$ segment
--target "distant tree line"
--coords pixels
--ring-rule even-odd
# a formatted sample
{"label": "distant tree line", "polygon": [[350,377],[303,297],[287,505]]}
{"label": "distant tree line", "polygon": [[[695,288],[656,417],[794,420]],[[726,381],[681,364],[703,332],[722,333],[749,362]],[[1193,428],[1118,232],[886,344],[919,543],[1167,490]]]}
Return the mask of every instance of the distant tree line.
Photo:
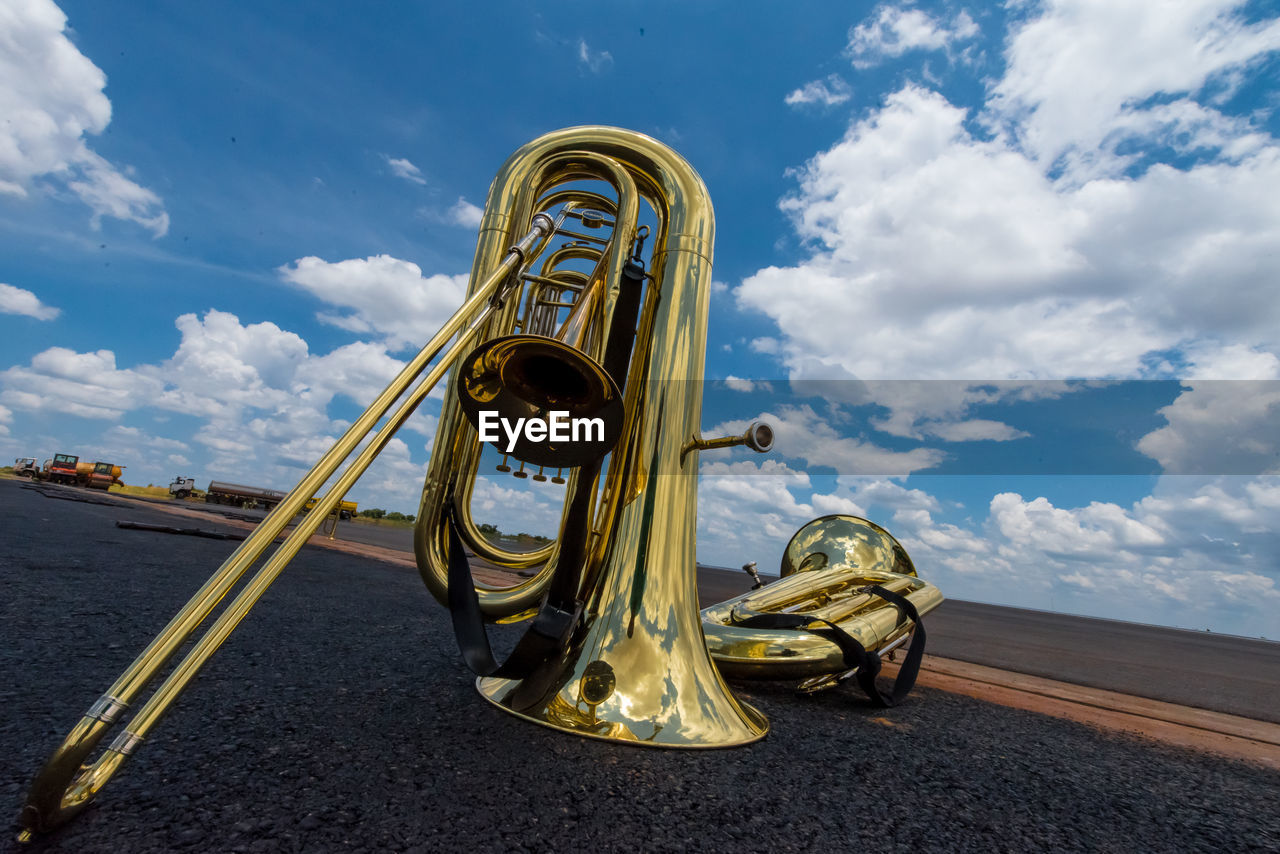
{"label": "distant tree line", "polygon": [[416,518],[415,514],[404,514],[397,511],[388,512],[380,508],[367,508],[358,512],[358,516],[374,519],[385,519],[391,521],[399,521],[414,522]]}
{"label": "distant tree line", "polygon": [[[495,525],[491,523],[479,524],[478,529],[481,534],[490,538],[503,538],[517,541],[525,545],[534,544],[542,545],[551,542],[551,538],[543,535],[536,535],[523,532],[515,534],[505,534]],[[359,516],[372,519],[383,519],[391,521],[415,522],[415,514],[405,514],[395,511],[388,512],[380,508],[368,508],[358,512]]]}
{"label": "distant tree line", "polygon": [[499,530],[496,525],[489,523],[485,523],[478,526],[479,532],[487,537],[495,538],[500,537],[517,540],[523,543],[534,543],[543,544],[551,542],[551,538],[541,535],[534,535],[523,532],[516,534],[505,534]]}

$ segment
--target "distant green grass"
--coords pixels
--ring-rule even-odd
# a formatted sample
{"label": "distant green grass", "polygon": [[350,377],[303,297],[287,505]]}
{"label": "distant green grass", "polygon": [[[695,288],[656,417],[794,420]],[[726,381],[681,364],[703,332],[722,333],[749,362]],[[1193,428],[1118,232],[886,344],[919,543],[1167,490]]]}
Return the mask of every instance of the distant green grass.
{"label": "distant green grass", "polygon": [[416,523],[405,520],[374,519],[367,517],[357,516],[349,520],[344,520],[341,524],[347,524],[356,523],[362,525],[377,527],[406,528],[411,528]]}
{"label": "distant green grass", "polygon": [[167,486],[136,486],[113,484],[108,491],[112,493],[137,496],[151,498],[169,498],[170,494]]}

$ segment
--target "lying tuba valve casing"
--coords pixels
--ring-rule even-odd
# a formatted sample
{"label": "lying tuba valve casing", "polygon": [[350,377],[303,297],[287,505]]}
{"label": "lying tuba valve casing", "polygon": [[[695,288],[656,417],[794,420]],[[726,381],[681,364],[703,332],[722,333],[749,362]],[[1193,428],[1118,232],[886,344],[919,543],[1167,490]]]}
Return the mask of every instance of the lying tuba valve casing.
{"label": "lying tuba valve casing", "polygon": [[[797,680],[799,689],[807,693],[835,686],[851,673],[845,652],[825,630],[834,623],[866,649],[875,652],[892,650],[914,635],[916,626],[897,606],[870,591],[876,586],[907,599],[921,617],[942,604],[943,596],[936,586],[919,578],[906,550],[887,530],[861,517],[835,514],[814,519],[796,532],[784,551],[778,580],[701,610],[707,645],[721,672],[733,679]],[[770,628],[753,625],[753,618],[763,614],[786,614],[811,619],[809,628]]]}

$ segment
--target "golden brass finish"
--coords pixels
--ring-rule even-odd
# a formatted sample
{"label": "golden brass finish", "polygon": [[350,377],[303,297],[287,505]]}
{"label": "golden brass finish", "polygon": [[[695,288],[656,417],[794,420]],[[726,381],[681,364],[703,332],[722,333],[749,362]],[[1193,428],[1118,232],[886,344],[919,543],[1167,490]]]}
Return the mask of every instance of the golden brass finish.
{"label": "golden brass finish", "polygon": [[[622,428],[623,405],[620,390],[601,365],[577,348],[552,338],[531,335],[516,335],[496,339],[474,350],[459,367],[462,407],[473,427],[478,425],[481,411],[489,410],[514,423],[517,419],[546,421],[549,411],[567,412],[567,418],[599,418],[603,426],[598,439],[560,443],[549,441],[533,442],[521,437],[508,454],[516,459],[541,466],[579,466],[604,456],[616,443]],[[499,448],[507,452],[505,435],[499,435]]]}
{"label": "golden brass finish", "polygon": [[[550,251],[539,276],[524,275],[534,286],[529,288],[523,334],[504,336],[477,347],[462,363],[457,387],[462,407],[472,425],[479,428],[480,412],[488,410],[514,424],[520,419],[546,422],[549,412],[562,411],[568,419],[599,418],[603,429],[590,440],[534,442],[522,437],[510,449],[502,436],[497,447],[517,459],[537,465],[579,466],[603,457],[615,444],[622,427],[622,397],[614,378],[586,352],[601,311],[607,261],[601,249],[574,244]],[[611,212],[615,206],[595,193],[583,198],[564,190],[542,200],[543,205],[569,201],[564,210],[568,216],[584,217],[593,212],[580,210],[585,201],[604,202]],[[558,269],[559,264],[575,260],[593,260],[597,267],[588,275],[574,269]],[[571,310],[557,336],[542,334],[553,326],[557,310],[567,307]],[[573,292],[577,299],[567,304],[560,299]],[[599,228],[605,224],[603,217],[592,227]]]}
{"label": "golden brass finish", "polygon": [[[500,708],[540,724],[592,737],[674,747],[714,747],[747,743],[763,736],[768,726],[762,715],[734,698],[707,653],[697,615],[694,555],[697,451],[682,455],[683,444],[700,426],[701,396],[697,381],[703,377],[714,221],[705,186],[685,161],[661,143],[633,132],[597,127],[558,131],[534,141],[513,155],[494,180],[486,206],[473,276],[481,276],[546,194],[569,181],[587,177],[610,185],[617,199],[612,236],[603,250],[608,277],[595,333],[583,349],[596,359],[606,343],[602,334],[618,300],[620,274],[633,246],[640,200],[647,202],[656,221],[649,247],[648,276],[628,375],[622,385],[624,415],[620,436],[597,483],[571,476],[566,493],[592,489],[595,498],[580,598],[585,604],[581,622],[562,658],[524,680],[480,679],[480,691]],[[457,473],[477,442],[452,393],[445,398],[416,528],[415,543],[424,580],[439,600],[447,601],[447,531],[444,507],[460,490]],[[487,589],[478,585],[481,610],[498,619],[535,603],[560,556],[554,551],[541,573],[520,588]],[[604,665],[610,669],[614,683],[607,693],[601,688]]]}
{"label": "golden brass finish", "polygon": [[[767,450],[772,432],[756,424],[741,438],[698,439],[714,232],[713,210],[700,176],[677,154],[648,136],[609,127],[579,127],[548,133],[514,153],[493,181],[483,217],[467,297],[454,315],[81,719],[38,774],[20,818],[24,836],[53,828],[79,813],[156,726],[162,716],[437,383],[450,373],[415,528],[415,554],[426,587],[444,604],[448,598],[449,517],[456,514],[459,537],[479,557],[511,570],[538,570],[509,588],[476,585],[481,613],[492,622],[510,622],[536,614],[557,568],[570,519],[586,515],[577,596],[582,611],[562,651],[523,679],[481,678],[477,690],[499,708],[533,722],[587,737],[664,747],[705,748],[745,744],[765,736],[769,724],[758,711],[734,697],[720,674],[825,680],[833,671],[832,643],[804,631],[762,632],[733,625],[745,613],[780,608],[827,614],[875,650],[906,632],[895,610],[872,601],[858,588],[875,581],[906,591],[923,614],[942,600],[936,589],[916,578],[904,551],[882,528],[825,517],[798,533],[787,550],[802,572],[698,614],[695,553],[699,450],[743,443]],[[564,514],[559,539],[529,554],[509,550],[481,535],[470,509],[482,448],[465,411],[473,402],[518,414],[560,407],[607,415],[612,438],[584,467],[574,448],[511,454],[523,466],[556,467],[568,507],[580,498],[587,513]],[[214,620],[106,750],[90,761],[100,742],[309,500],[332,478],[332,486]],[[629,367],[617,361],[610,335],[628,341]],[[572,219],[592,234],[567,230]],[[633,330],[628,308],[640,306]]]}
{"label": "golden brass finish", "polygon": [[917,577],[904,548],[886,530],[860,517],[833,515],[814,520],[801,528],[789,543],[783,559],[783,578],[702,610],[702,621],[707,644],[718,667],[728,678],[802,680],[801,689],[809,691],[832,686],[847,668],[842,650],[831,640],[803,630],[748,628],[739,623],[761,613],[798,614],[813,618],[816,629],[822,619],[838,625],[870,651],[884,651],[913,629],[896,607],[865,590],[873,584],[907,597],[922,617],[944,601],[936,586]]}
{"label": "golden brass finish", "polygon": [[797,572],[818,570],[831,566],[859,566],[913,576],[917,573],[905,550],[886,530],[865,519],[847,515],[834,514],[812,520],[795,533],[785,549],[779,573],[784,577]]}
{"label": "golden brass finish", "polygon": [[773,427],[762,421],[753,421],[741,435],[706,439],[696,434],[682,447],[681,460],[693,449],[704,450],[743,446],[760,453],[767,453],[772,447],[774,438]]}
{"label": "golden brass finish", "polygon": [[[466,301],[324,456],[211,577],[70,732],[34,780],[20,818],[24,834],[49,830],[77,815],[114,774],[209,659],[354,484],[488,320],[498,303],[492,301],[528,255],[539,251],[556,227],[550,217],[535,217],[527,232],[511,243],[485,277],[477,281]],[[218,617],[96,761],[87,761],[108,731],[228,593],[384,417],[386,421],[312,509]]]}

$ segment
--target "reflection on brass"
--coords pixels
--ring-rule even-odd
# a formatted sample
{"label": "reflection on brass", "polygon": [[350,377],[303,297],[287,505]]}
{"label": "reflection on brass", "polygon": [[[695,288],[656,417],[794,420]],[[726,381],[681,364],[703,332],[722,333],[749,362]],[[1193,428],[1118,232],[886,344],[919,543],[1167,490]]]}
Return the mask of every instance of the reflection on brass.
{"label": "reflection on brass", "polygon": [[[449,375],[415,531],[415,551],[426,586],[443,601],[447,596],[445,507],[457,504],[461,538],[477,557],[518,573],[537,570],[511,587],[477,589],[483,614],[495,621],[527,612],[542,600],[558,558],[557,543],[524,554],[482,537],[470,509],[482,449],[460,403],[509,408],[518,416],[554,407],[600,415],[615,439],[591,454],[609,453],[602,477],[581,477],[575,450],[559,448],[547,458],[511,454],[523,463],[567,469],[565,502],[582,490],[591,498],[581,621],[561,656],[522,685],[495,679],[480,680],[482,695],[513,714],[580,735],[673,747],[713,747],[743,744],[764,737],[768,724],[759,712],[734,697],[711,660],[698,621],[695,572],[696,478],[679,474],[684,442],[699,432],[703,375],[715,221],[705,186],[694,170],[668,147],[642,134],[608,127],[579,127],[546,134],[513,154],[490,186],[466,300],[459,309],[107,691],[113,710],[141,705],[109,748],[92,758],[117,716],[86,713],[37,775],[20,818],[23,834],[46,831],[77,815],[119,768],[440,380]],[[637,296],[639,308],[626,376],[611,376],[600,366],[611,334],[633,336],[629,322],[610,324],[623,297]],[[247,582],[241,582],[309,499],[319,495],[313,509]],[[146,689],[190,639],[192,647],[150,697]],[[698,449],[686,452],[696,472]]]}
{"label": "reflection on brass", "polygon": [[886,530],[868,520],[853,516],[836,514],[818,518],[806,524],[794,534],[784,551],[779,573],[784,577],[799,572],[822,570],[830,566],[855,566],[913,576],[917,573],[905,550]]}
{"label": "reflection on brass", "polygon": [[524,621],[531,619],[537,615],[539,609],[535,607],[529,608],[511,615],[499,618],[493,620],[494,624],[501,625],[517,624]]}
{"label": "reflection on brass", "polygon": [[616,687],[616,679],[613,669],[604,661],[597,660],[588,663],[584,670],[581,685],[581,693],[583,701],[592,706],[596,706],[608,699]]}
{"label": "reflection on brass", "polygon": [[905,642],[912,628],[897,608],[865,589],[873,584],[907,597],[922,617],[944,601],[937,587],[918,578],[906,551],[886,530],[858,516],[824,516],[805,525],[793,536],[784,554],[781,579],[701,611],[706,642],[721,672],[731,678],[799,681],[798,689],[807,693],[831,687],[850,674],[842,651],[833,641],[802,629],[767,629],[743,627],[741,622],[763,613],[796,614],[837,624],[869,650],[885,653]]}
{"label": "reflection on brass", "polygon": [[681,463],[691,450],[705,450],[740,446],[744,446],[759,453],[766,453],[772,449],[774,437],[774,430],[768,423],[761,421],[752,421],[742,435],[705,439],[696,434],[682,447]]}
{"label": "reflection on brass", "polygon": [[[644,264],[643,290],[627,376],[613,378],[622,396],[617,438],[595,483],[571,474],[566,485],[566,503],[582,489],[592,497],[591,538],[581,576],[582,617],[561,658],[524,680],[480,679],[480,692],[501,708],[533,722],[591,737],[672,747],[717,747],[749,743],[767,732],[764,716],[733,696],[706,652],[696,606],[695,547],[697,479],[681,473],[682,448],[701,428],[701,388],[694,380],[703,378],[715,219],[706,189],[696,172],[671,149],[639,133],[596,127],[556,132],[535,140],[513,155],[490,186],[472,280],[482,279],[511,237],[537,210],[554,214],[552,203],[605,213],[586,217],[596,228],[575,231],[571,246],[554,246],[547,257],[556,263],[535,268],[539,297],[508,302],[509,326],[494,325],[488,347],[502,358],[487,370],[512,375],[501,382],[516,400],[542,409],[548,399],[580,398],[595,407],[605,385],[592,381],[590,365],[543,376],[519,365],[525,355],[504,353],[506,335],[548,335],[518,348],[564,346],[601,365],[613,314],[625,285],[624,266],[635,257]],[[415,535],[420,569],[434,596],[447,601],[447,532],[443,509],[452,495],[465,499],[475,435],[464,411],[471,403],[446,393]],[[529,596],[477,586],[482,611],[492,619],[536,603],[560,557],[553,547],[540,576],[528,582]],[[595,252],[596,263],[580,277],[565,276],[560,260]],[[571,314],[563,320],[550,318],[551,299],[568,302],[570,289],[577,292]],[[598,662],[612,669],[613,683],[605,692]],[[683,471],[696,471],[698,449],[685,455]],[[531,460],[541,466],[573,465],[561,459]],[[599,197],[577,196],[584,180]]]}
{"label": "reflection on brass", "polygon": [[209,626],[183,658],[129,720],[124,730],[95,760],[90,759],[114,722],[85,714],[36,776],[19,820],[24,835],[50,830],[80,813],[119,768],[330,513],[455,362],[465,354],[501,304],[497,298],[526,257],[539,252],[556,229],[556,223],[543,213],[525,222],[525,231],[508,242],[501,258],[476,282],[468,299],[358,418],[291,492],[266,517],[104,694],[131,708],[153,680],[307,504],[331,478],[333,482],[299,523]]}
{"label": "reflection on brass", "polygon": [[[562,443],[526,441],[523,436],[509,452],[515,459],[541,466],[579,466],[603,456],[612,448],[622,428],[623,402],[618,386],[599,363],[576,347],[557,340],[533,335],[515,335],[492,340],[469,355],[459,368],[461,379],[458,385],[462,408],[473,425],[479,424],[480,412],[489,409],[513,424],[519,419],[546,420],[549,411],[567,412],[567,418],[599,418],[604,425],[599,440]],[[506,451],[506,436],[498,438]]]}
{"label": "reflection on brass", "polygon": [[[547,457],[513,452],[522,465],[565,468],[565,507],[580,493],[589,506],[584,565],[579,567],[581,614],[561,653],[523,680],[482,678],[476,687],[486,699],[513,715],[580,736],[665,747],[706,748],[741,745],[763,738],[769,727],[763,715],[733,695],[720,673],[806,679],[831,672],[829,642],[802,631],[745,633],[733,616],[776,607],[825,609],[870,647],[907,629],[855,588],[871,582],[902,584],[923,614],[942,599],[934,587],[916,579],[905,552],[882,530],[862,519],[849,530],[839,516],[820,520],[829,536],[805,529],[793,539],[796,566],[814,567],[821,553],[827,568],[797,573],[698,615],[695,572],[698,455],[702,449],[744,443],[764,451],[773,432],[757,424],[742,438],[699,440],[703,377],[715,221],[705,185],[677,153],[643,134],[607,127],[581,127],[552,132],[523,146],[502,167],[489,190],[466,299],[458,310],[80,720],[36,777],[20,819],[23,835],[50,830],[78,814],[115,773],[430,392],[449,374],[413,538],[419,571],[433,596],[448,602],[448,507],[456,506],[461,539],[476,556],[520,577],[512,587],[475,586],[481,611],[489,621],[509,622],[536,612],[557,566],[560,539],[532,552],[517,552],[483,537],[470,511],[482,450],[465,409],[484,404],[519,414],[575,405],[606,419],[611,440],[590,454],[609,453],[601,476],[583,476],[576,450],[559,448]],[[628,315],[614,310],[631,294],[640,299],[629,366],[602,367],[610,334],[633,338]],[[330,488],[247,582],[240,583],[291,521],[328,481]],[[207,628],[149,698],[144,692],[208,617]],[[110,746],[92,759],[106,733],[137,703],[142,703]],[[216,618],[212,613],[239,587]]]}

